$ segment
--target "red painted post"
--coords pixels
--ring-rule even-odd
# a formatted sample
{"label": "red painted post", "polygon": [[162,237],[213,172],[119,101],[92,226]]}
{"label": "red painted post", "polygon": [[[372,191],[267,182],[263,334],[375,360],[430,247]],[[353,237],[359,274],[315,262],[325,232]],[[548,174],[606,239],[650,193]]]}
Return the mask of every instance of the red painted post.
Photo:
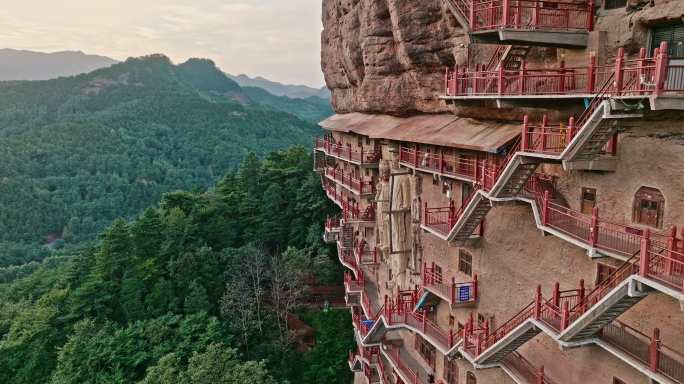
{"label": "red painted post", "polygon": [[453,347],[454,343],[454,339],[453,328],[450,328],[448,338],[449,348]]}
{"label": "red painted post", "polygon": [[594,27],[594,21],[595,5],[595,1],[593,0],[589,0],[588,5],[587,23],[587,27],[588,31],[593,31]]}
{"label": "red painted post", "polygon": [[641,242],[640,255],[640,263],[639,274],[644,277],[648,276],[650,260],[650,231],[648,228],[643,231]]}
{"label": "red painted post", "polygon": [[656,65],[655,86],[656,88],[654,92],[656,96],[660,95],[664,90],[665,83],[667,76],[667,72],[669,64],[668,50],[668,46],[667,42],[662,42],[659,48],[659,53],[656,58]]}
{"label": "red painted post", "polygon": [[592,212],[592,216],[590,232],[590,244],[592,247],[596,247],[598,241],[599,223],[599,216],[598,207],[594,207]]}
{"label": "red painted post", "polygon": [[489,337],[489,320],[485,320],[484,323],[483,327],[484,329],[484,335],[485,339]]}
{"label": "red painted post", "polygon": [[587,92],[592,95],[595,91],[596,77],[596,58],[595,53],[590,53],[589,66],[587,72]]}
{"label": "red painted post", "polygon": [[608,146],[607,151],[611,156],[616,156],[617,152],[618,136],[618,132],[616,131],[608,142]]}
{"label": "red painted post", "polygon": [[473,301],[477,300],[478,294],[478,276],[476,273],[473,278],[472,298]]}
{"label": "red painted post", "polygon": [[360,149],[360,161],[362,165],[364,162],[364,149],[363,144],[361,144]]}
{"label": "red painted post", "polygon": [[426,272],[427,266],[427,262],[425,261],[423,261],[422,268],[422,276],[423,284],[426,285],[428,284],[427,274]]}
{"label": "red painted post", "polygon": [[623,70],[624,64],[624,48],[618,48],[618,53],[616,58],[615,69],[615,89],[616,95],[620,95],[622,93],[623,87],[624,74]]}
{"label": "red painted post", "polygon": [[674,254],[676,243],[676,226],[673,226],[668,237],[667,242],[667,256],[665,262],[665,272],[666,276],[670,276],[672,273]]}
{"label": "red painted post", "polygon": [[451,304],[454,304],[456,301],[456,288],[455,277],[452,276],[451,281],[450,291],[451,297]]}
{"label": "red painted post", "polygon": [[418,145],[416,144],[414,144],[415,155],[414,160],[414,166],[417,168],[419,164],[419,154]]}
{"label": "red painted post", "polygon": [[539,15],[540,5],[541,1],[538,0],[534,0],[535,5],[534,6],[532,20],[532,26],[536,27],[539,23]]}
{"label": "red painted post", "polygon": [[520,96],[525,94],[525,89],[526,69],[526,63],[523,59],[519,75],[519,92]]}
{"label": "red painted post", "polygon": [[549,191],[545,189],[543,197],[542,212],[542,222],[544,226],[548,226],[549,218]]}
{"label": "red painted post", "polygon": [[552,294],[552,302],[555,307],[558,307],[559,305],[560,299],[559,282],[557,282],[554,284],[554,288]]}
{"label": "red painted post", "polygon": [[510,0],[503,0],[503,25],[501,26],[505,27],[509,26],[510,16]]}
{"label": "red painted post", "polygon": [[639,79],[638,90],[638,95],[644,95],[644,88],[645,82],[641,80],[646,78],[645,68],[646,66],[645,59],[646,61],[646,49],[642,47],[639,52],[639,57],[637,71],[637,79]]}
{"label": "red painted post", "polygon": [[649,349],[650,362],[649,367],[651,371],[656,372],[658,371],[659,362],[660,358],[660,333],[658,328],[654,328]]}
{"label": "red painted post", "polygon": [[434,285],[435,281],[436,283],[435,266],[435,262],[433,261],[431,265],[431,277],[430,279]]}
{"label": "red painted post", "polygon": [[541,289],[541,285],[538,285],[536,289],[535,299],[534,316],[535,319],[540,319],[541,313],[542,296]]}
{"label": "red painted post", "polygon": [[449,74],[449,68],[448,65],[445,69],[445,76],[444,80],[445,94],[448,96],[450,96],[449,79],[448,80]]}
{"label": "red painted post", "polygon": [[567,301],[563,303],[561,315],[561,322],[560,327],[561,327],[560,331],[562,331],[566,329],[569,324],[568,325],[569,319],[569,305]]}
{"label": "red painted post", "polygon": [[521,143],[521,149],[524,153],[528,148],[528,127],[529,119],[528,115],[525,115],[523,119]]}
{"label": "red painted post", "polygon": [[561,60],[560,64],[559,73],[559,89],[558,87],[559,94],[564,94],[565,92],[565,64],[564,60]]}
{"label": "red painted post", "polygon": [[426,309],[423,309],[422,318],[422,330],[423,334],[425,334],[426,328],[426,323],[427,313]]}
{"label": "red painted post", "polygon": [[542,120],[541,133],[541,152],[545,152],[547,145],[547,134],[548,116],[544,115]]}
{"label": "red painted post", "polygon": [[504,76],[504,66],[500,65],[498,69],[498,75],[497,73],[498,81],[497,88],[497,92],[498,96],[503,94]]}
{"label": "red painted post", "polygon": [[424,204],[424,210],[423,214],[424,218],[424,223],[425,225],[429,225],[428,220],[428,214],[427,210],[428,208],[427,201],[425,201]]}
{"label": "red painted post", "polygon": [[575,119],[572,115],[569,119],[567,131],[566,144],[566,146],[569,145],[573,138],[575,134]]}
{"label": "red painted post", "polygon": [[477,27],[475,20],[475,11],[474,2],[470,2],[469,15],[469,20],[470,28],[473,32],[474,31],[478,28]]}
{"label": "red painted post", "polygon": [[444,173],[444,150],[442,149],[440,149],[440,163],[439,167],[440,173]]}

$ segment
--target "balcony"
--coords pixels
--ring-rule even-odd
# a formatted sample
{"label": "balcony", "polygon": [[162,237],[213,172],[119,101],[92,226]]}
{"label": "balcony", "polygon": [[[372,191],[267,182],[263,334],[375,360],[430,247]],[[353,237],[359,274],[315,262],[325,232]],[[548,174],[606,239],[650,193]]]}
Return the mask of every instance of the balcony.
{"label": "balcony", "polygon": [[326,167],[324,173],[327,178],[332,181],[335,182],[354,194],[359,196],[364,195],[375,195],[375,186],[372,181],[366,180],[362,180],[354,176],[350,173],[345,173],[344,171],[330,167]]}
{"label": "balcony", "polygon": [[477,178],[478,165],[480,164],[479,159],[465,155],[445,154],[443,150],[438,153],[434,153],[420,150],[416,148],[409,148],[401,145],[399,163],[406,167],[456,179],[469,182],[474,182]]}
{"label": "balcony", "polygon": [[476,303],[478,299],[478,286],[477,275],[474,276],[472,281],[464,282],[458,282],[452,277],[450,281],[445,283],[441,272],[436,271],[434,262],[429,266],[425,261],[423,264],[422,276],[423,290],[431,293],[450,304],[452,307],[456,306],[472,304]]}
{"label": "balcony", "polygon": [[472,43],[505,44],[520,44],[562,47],[586,47],[588,38],[587,33],[593,29],[594,9],[594,1],[574,1],[570,0],[562,1],[553,0],[549,1],[533,0],[446,0],[448,6],[463,28],[468,32]]}
{"label": "balcony", "polygon": [[[612,98],[657,98],[680,97],[684,95],[684,66],[670,61],[666,42],[660,47],[655,49],[652,57],[646,57],[646,49],[641,49],[637,59],[626,59],[623,48],[619,48],[614,62],[606,65],[597,65],[595,57],[591,55],[586,66],[578,67],[565,67],[562,61],[558,68],[536,69],[527,69],[524,61],[520,70],[508,70],[502,65],[476,65],[474,69],[456,68],[452,71],[447,68],[445,76],[445,100],[518,99],[535,99],[547,101],[552,98],[557,99],[578,99],[595,97],[604,87],[606,96]],[[670,105],[670,109],[682,109],[681,105]],[[652,109],[660,109],[653,102]]]}
{"label": "balcony", "polygon": [[359,150],[353,150],[351,144],[343,145],[334,142],[327,137],[325,138],[317,138],[315,140],[315,150],[323,152],[329,156],[361,166],[368,167],[377,167],[382,156],[381,151],[377,149],[365,149],[361,145]]}
{"label": "balcony", "polygon": [[339,217],[327,217],[325,224],[325,228],[323,238],[325,243],[333,244],[340,240],[341,222]]}
{"label": "balcony", "polygon": [[369,244],[365,239],[361,238],[356,244],[354,248],[354,253],[356,261],[358,265],[375,265],[379,264],[379,252],[377,247],[372,244]]}
{"label": "balcony", "polygon": [[370,203],[364,210],[360,210],[358,202],[350,201],[347,198],[342,192],[338,191],[335,184],[330,183],[324,183],[323,187],[329,199],[341,208],[342,212],[342,218],[347,222],[358,222],[375,223],[375,207],[374,203]]}
{"label": "balcony", "polygon": [[345,296],[347,305],[352,306],[356,306],[361,305],[361,297],[364,290],[365,282],[365,278],[363,270],[358,269],[355,274],[356,274],[356,278],[349,272],[345,271],[344,276]]}
{"label": "balcony", "polygon": [[428,383],[427,377],[427,373],[421,368],[421,364],[416,361],[408,353],[401,353],[401,347],[384,344],[383,347],[383,353],[387,358],[396,373],[404,384],[419,384]]}

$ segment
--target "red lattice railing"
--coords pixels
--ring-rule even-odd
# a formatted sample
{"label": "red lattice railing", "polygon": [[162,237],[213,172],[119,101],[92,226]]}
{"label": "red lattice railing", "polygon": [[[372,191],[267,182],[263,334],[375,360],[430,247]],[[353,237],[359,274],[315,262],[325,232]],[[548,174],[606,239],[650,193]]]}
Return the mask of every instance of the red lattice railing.
{"label": "red lattice railing", "polygon": [[380,150],[376,149],[367,150],[362,145],[357,149],[353,149],[351,144],[344,145],[336,142],[328,136],[324,138],[316,138],[314,144],[315,149],[324,151],[327,154],[345,160],[364,165],[370,165],[377,164],[380,160],[382,156]]}
{"label": "red lattice railing", "polygon": [[492,70],[489,65],[475,65],[475,69],[461,68],[447,69],[445,75],[445,96],[521,96],[544,95],[578,95],[595,94],[605,87],[606,95],[613,97],[620,96],[678,94],[684,93],[684,65],[671,63],[668,55],[667,42],[654,50],[652,57],[646,57],[646,50],[642,48],[637,59],[626,59],[623,47],[618,50],[614,63],[603,65],[597,65],[595,56],[591,56],[586,67],[565,67],[562,61],[558,68],[546,69],[527,69],[525,62],[520,70],[507,70],[500,66],[497,70]]}
{"label": "red lattice railing", "polygon": [[325,175],[329,178],[346,187],[356,194],[371,194],[375,193],[375,186],[371,180],[362,180],[354,176],[350,173],[345,173],[344,171],[330,167],[325,168]]}
{"label": "red lattice railing", "polygon": [[397,347],[387,347],[386,354],[395,366],[409,382],[404,384],[420,384],[420,379],[419,375],[417,371],[409,367],[404,361],[401,356],[400,349]]}
{"label": "red lattice railing", "polygon": [[400,149],[400,164],[418,169],[442,174],[474,181],[477,176],[477,159],[472,156],[462,155],[457,155],[449,153],[444,153],[443,149],[438,153],[436,152],[422,151],[416,148],[409,148],[403,145]]}
{"label": "red lattice railing", "polygon": [[464,282],[456,282],[453,276],[449,281],[443,277],[441,273],[437,272],[433,262],[430,266],[424,261],[422,272],[422,281],[423,285],[440,294],[443,298],[447,298],[448,302],[453,305],[473,303],[477,301],[478,297],[478,282],[477,275],[474,276],[472,281]]}

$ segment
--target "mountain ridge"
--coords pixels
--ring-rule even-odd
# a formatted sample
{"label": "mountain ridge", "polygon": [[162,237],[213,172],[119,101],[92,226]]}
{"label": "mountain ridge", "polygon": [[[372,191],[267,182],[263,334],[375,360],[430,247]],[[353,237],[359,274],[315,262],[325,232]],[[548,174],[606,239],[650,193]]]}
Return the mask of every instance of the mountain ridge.
{"label": "mountain ridge", "polygon": [[313,96],[328,100],[330,99],[330,93],[327,87],[324,86],[318,89],[303,85],[285,84],[267,79],[261,76],[257,76],[253,78],[243,74],[237,75],[227,74],[228,77],[237,82],[240,86],[245,87],[245,86],[261,88],[276,96],[286,96],[292,98],[307,98]]}
{"label": "mountain ridge", "polygon": [[41,52],[3,48],[0,52],[0,81],[23,80],[46,80],[61,77],[67,77],[89,72],[101,68],[110,66],[120,62],[106,56],[87,54],[81,51]]}

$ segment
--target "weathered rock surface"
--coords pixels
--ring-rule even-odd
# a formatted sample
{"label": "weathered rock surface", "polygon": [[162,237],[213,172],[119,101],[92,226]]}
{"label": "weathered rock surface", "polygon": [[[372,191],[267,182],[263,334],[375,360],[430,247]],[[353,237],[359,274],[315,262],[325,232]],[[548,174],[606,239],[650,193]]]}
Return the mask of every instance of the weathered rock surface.
{"label": "weathered rock surface", "polygon": [[446,111],[446,105],[436,99],[443,87],[444,67],[454,64],[456,56],[466,57],[460,26],[441,0],[323,0],[322,67],[328,87],[333,91],[333,106],[340,113],[355,111],[366,112],[380,112],[401,115],[411,114],[417,111],[428,112]]}

